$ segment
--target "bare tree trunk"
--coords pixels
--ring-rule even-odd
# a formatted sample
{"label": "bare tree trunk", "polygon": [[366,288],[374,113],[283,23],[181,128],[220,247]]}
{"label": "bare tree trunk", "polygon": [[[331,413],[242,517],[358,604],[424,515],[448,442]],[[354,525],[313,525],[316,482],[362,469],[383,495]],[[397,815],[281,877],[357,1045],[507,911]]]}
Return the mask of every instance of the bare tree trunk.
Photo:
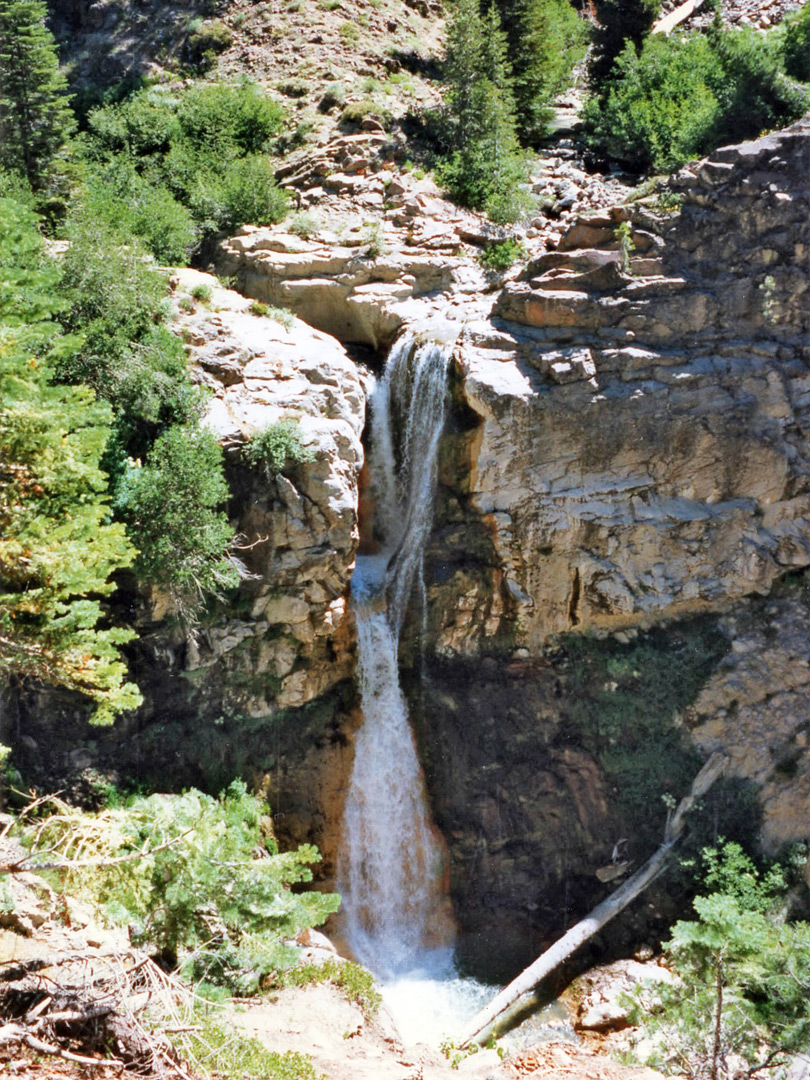
{"label": "bare tree trunk", "polygon": [[711,1069],[710,1074],[711,1080],[717,1080],[721,1045],[722,1019],[723,997],[722,972],[723,965],[722,957],[718,956],[716,962],[716,1011]]}
{"label": "bare tree trunk", "polygon": [[647,862],[621,886],[601,903],[584,919],[578,923],[527,968],[474,1017],[462,1034],[458,1045],[463,1048],[474,1041],[483,1042],[496,1020],[524,994],[530,991],[561,964],[652,883],[665,867],[672,850],[682,835],[685,825],[685,817],[696,801],[706,793],[725,768],[727,759],[722,753],[714,753],[695,777],[689,793],[680,803],[666,825],[664,841]]}

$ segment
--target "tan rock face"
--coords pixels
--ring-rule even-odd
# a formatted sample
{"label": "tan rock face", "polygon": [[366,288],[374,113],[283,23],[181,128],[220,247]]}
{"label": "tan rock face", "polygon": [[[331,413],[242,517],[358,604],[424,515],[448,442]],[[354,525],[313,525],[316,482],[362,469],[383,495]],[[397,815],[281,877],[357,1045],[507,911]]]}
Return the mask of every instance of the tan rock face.
{"label": "tan rock face", "polygon": [[721,150],[695,174],[684,172],[677,181],[683,191],[684,211],[674,218],[637,209],[631,216],[638,257],[627,250],[628,272],[622,272],[616,228],[627,210],[596,214],[572,227],[552,256],[543,256],[499,296],[492,321],[468,324],[457,358],[463,400],[482,420],[472,443],[468,495],[492,534],[520,643],[537,650],[549,634],[573,628],[616,627],[713,607],[770,588],[777,575],[810,562],[810,502],[807,449],[802,435],[807,389],[809,256],[807,171],[810,167],[810,129],[802,124],[753,144]]}
{"label": "tan rock face", "polygon": [[[351,634],[345,623],[346,593],[357,547],[357,481],[363,458],[360,440],[365,412],[365,398],[356,367],[337,341],[291,318],[285,324],[249,312],[249,301],[218,288],[213,277],[205,282],[214,289],[209,310],[199,306],[193,315],[181,317],[180,330],[189,342],[190,359],[198,380],[212,391],[205,421],[226,448],[243,559],[254,578],[242,587],[244,611],[236,618],[232,609],[207,630],[188,653],[187,666],[192,671],[215,667],[224,689],[223,704],[254,716],[267,716],[277,710],[303,706],[352,673]],[[295,419],[310,461],[290,465],[278,475],[244,465],[239,448],[265,428],[285,418]],[[181,270],[176,287],[182,291],[208,276]]]}
{"label": "tan rock face", "polygon": [[763,813],[762,838],[766,850],[774,854],[786,843],[807,839],[810,802],[810,601],[804,584],[783,588],[766,600],[742,605],[723,619],[723,628],[733,640],[732,650],[701,692],[687,716],[696,745],[707,754],[719,749],[730,755],[728,775],[753,782],[759,790]]}

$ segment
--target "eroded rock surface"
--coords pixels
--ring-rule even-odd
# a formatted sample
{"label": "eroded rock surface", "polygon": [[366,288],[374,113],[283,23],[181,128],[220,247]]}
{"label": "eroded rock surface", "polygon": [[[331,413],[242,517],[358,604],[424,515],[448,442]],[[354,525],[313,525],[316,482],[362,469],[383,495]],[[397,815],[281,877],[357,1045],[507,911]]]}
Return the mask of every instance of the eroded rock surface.
{"label": "eroded rock surface", "polygon": [[[514,611],[518,641],[536,650],[549,634],[577,627],[616,627],[713,607],[753,593],[766,593],[779,574],[810,563],[808,454],[804,438],[810,352],[808,190],[810,131],[806,121],[782,133],[719,151],[696,171],[685,170],[675,179],[684,207],[677,216],[626,207],[581,218],[562,238],[557,251],[539,257],[520,280],[505,285],[490,320],[468,325],[459,354],[462,397],[482,421],[473,449],[468,497],[490,527]],[[454,648],[451,629],[440,647]]]}

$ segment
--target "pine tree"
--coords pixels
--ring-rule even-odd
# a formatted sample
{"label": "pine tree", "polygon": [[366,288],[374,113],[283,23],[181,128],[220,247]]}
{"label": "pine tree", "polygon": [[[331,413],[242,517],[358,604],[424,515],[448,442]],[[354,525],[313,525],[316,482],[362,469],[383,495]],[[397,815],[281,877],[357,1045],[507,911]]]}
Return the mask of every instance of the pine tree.
{"label": "pine tree", "polygon": [[96,400],[90,388],[53,385],[50,378],[50,357],[60,342],[53,318],[59,303],[54,298],[58,271],[42,260],[35,215],[10,200],[0,198],[0,675],[60,684],[87,695],[96,704],[95,723],[110,722],[116,712],[140,704],[137,687],[124,682],[125,672],[117,647],[135,635],[119,628],[97,628],[102,614],[99,598],[111,592],[110,573],[131,563],[135,554],[121,524],[110,524],[106,477],[98,465],[109,435],[110,408]]}
{"label": "pine tree", "polygon": [[591,80],[596,86],[607,78],[615,60],[629,41],[639,49],[661,10],[663,0],[593,0],[598,23],[589,70]]}
{"label": "pine tree", "polygon": [[513,70],[513,88],[519,134],[524,145],[534,145],[544,137],[551,114],[550,106],[554,96],[566,87],[575,64],[585,53],[588,33],[585,21],[579,18],[567,0],[499,0],[502,23],[508,39],[509,55]]}
{"label": "pine tree", "polygon": [[47,187],[55,158],[71,134],[74,124],[66,93],[66,80],[59,70],[55,41],[45,24],[47,12],[45,0],[0,0],[0,167],[23,173],[35,191]]}
{"label": "pine tree", "polygon": [[499,16],[494,4],[483,17],[476,0],[457,0],[455,11],[448,25],[445,76],[449,86],[447,97],[447,134],[451,152],[439,167],[438,176],[455,198],[464,205],[485,210],[496,220],[505,222],[519,218],[525,201],[520,186],[527,173],[516,132],[516,122],[506,38],[501,28]]}

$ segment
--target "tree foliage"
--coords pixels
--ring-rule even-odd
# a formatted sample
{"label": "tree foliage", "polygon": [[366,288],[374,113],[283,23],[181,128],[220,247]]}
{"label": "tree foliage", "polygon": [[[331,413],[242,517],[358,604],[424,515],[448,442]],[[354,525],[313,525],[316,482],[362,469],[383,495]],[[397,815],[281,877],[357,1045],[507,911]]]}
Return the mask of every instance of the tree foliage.
{"label": "tree foliage", "polygon": [[88,215],[124,236],[137,235],[159,262],[183,264],[204,235],[246,223],[269,224],[282,219],[287,209],[287,196],[276,184],[268,154],[284,120],[284,111],[254,83],[244,78],[236,83],[197,84],[177,93],[158,86],[141,89],[122,101],[108,103],[90,112],[82,149],[88,172],[84,202]]}
{"label": "tree foliage", "polygon": [[53,177],[54,161],[75,127],[66,92],[66,80],[59,70],[55,42],[45,23],[47,12],[45,0],[0,0],[0,165],[9,170],[21,172],[35,190],[43,190]]}
{"label": "tree foliage", "polygon": [[750,1074],[784,1066],[789,1055],[810,1049],[810,1007],[807,996],[810,985],[810,925],[786,922],[779,908],[786,888],[783,872],[777,868],[762,874],[737,844],[722,843],[703,852],[705,884],[714,891],[694,899],[696,919],[676,923],[665,949],[678,980],[671,985],[644,987],[637,993],[634,1019],[641,1022],[656,1048],[650,1062],[666,1072],[707,1080]]}
{"label": "tree foliage", "polygon": [[308,844],[288,853],[279,853],[266,807],[237,780],[217,799],[193,789],[179,795],[155,795],[133,799],[124,807],[87,815],[60,803],[58,813],[46,819],[37,831],[35,847],[57,852],[65,859],[80,853],[106,859],[143,850],[144,858],[70,873],[70,888],[92,900],[112,922],[128,925],[135,938],[159,951],[165,960],[196,980],[224,984],[237,993],[254,992],[267,974],[291,967],[298,954],[283,944],[302,930],[319,924],[340,905],[338,895],[290,888],[313,881],[310,866],[321,859],[317,849]]}
{"label": "tree foliage", "polygon": [[109,722],[116,712],[140,704],[137,688],[127,682],[117,647],[134,636],[128,629],[99,627],[102,617],[101,598],[112,591],[111,572],[132,563],[135,553],[120,524],[111,524],[106,478],[99,465],[110,430],[110,411],[89,388],[53,384],[53,356],[64,347],[54,317],[60,308],[55,287],[59,271],[43,257],[33,214],[9,200],[0,200],[0,671],[60,684],[84,693],[96,703],[95,723]]}
{"label": "tree foliage", "polygon": [[527,198],[520,185],[527,177],[526,163],[517,138],[515,109],[506,38],[501,28],[497,10],[493,5],[485,16],[481,15],[477,0],[456,0],[447,30],[445,77],[448,85],[445,136],[449,151],[437,170],[437,178],[462,205],[485,210],[495,222],[515,221],[527,208]]}
{"label": "tree foliage", "polygon": [[554,97],[569,84],[573,67],[585,55],[588,37],[587,23],[576,14],[568,0],[498,0],[498,8],[508,44],[508,54],[513,74],[513,87],[518,132],[524,145],[536,144],[545,136]]}
{"label": "tree foliage", "polygon": [[285,418],[267,426],[254,434],[244,446],[242,452],[243,459],[252,467],[264,470],[268,479],[282,471],[287,465],[312,461],[314,457],[313,451],[304,444],[298,421],[290,417]]}
{"label": "tree foliage", "polygon": [[198,425],[175,426],[169,428],[157,439],[144,464],[131,461],[117,488],[115,505],[140,547],[135,569],[143,579],[163,587],[171,593],[179,611],[188,620],[193,620],[206,594],[217,594],[240,583],[240,567],[227,552],[234,533],[224,512],[218,509],[228,497],[228,489],[222,471],[222,451],[211,433]]}
{"label": "tree foliage", "polygon": [[585,110],[592,144],[609,157],[617,158],[636,170],[667,171],[722,144],[756,136],[802,115],[810,103],[808,92],[785,77],[781,35],[764,35],[745,29],[729,30],[716,25],[709,35],[672,34],[668,39],[659,34],[648,38],[641,48],[629,41],[614,63],[611,76],[604,84],[600,95],[591,99]]}
{"label": "tree foliage", "polygon": [[597,23],[588,71],[592,81],[597,86],[609,77],[616,58],[630,45],[640,48],[662,8],[662,0],[593,0]]}

